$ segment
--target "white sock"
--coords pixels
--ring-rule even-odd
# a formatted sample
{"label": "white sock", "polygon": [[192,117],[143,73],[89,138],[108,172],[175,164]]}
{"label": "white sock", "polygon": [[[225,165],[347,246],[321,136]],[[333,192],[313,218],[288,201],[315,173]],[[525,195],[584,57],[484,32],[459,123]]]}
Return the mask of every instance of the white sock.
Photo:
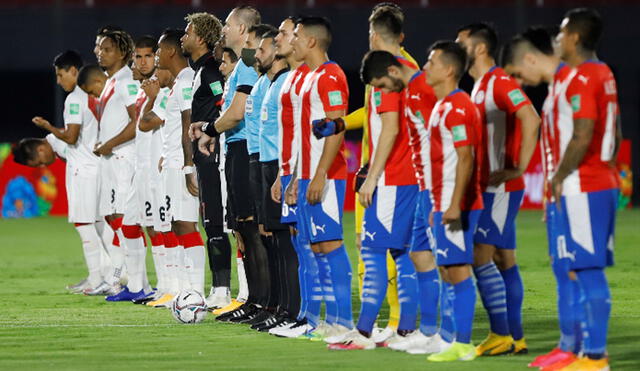
{"label": "white sock", "polygon": [[180,286],[178,274],[178,266],[177,262],[178,256],[178,247],[165,248],[165,267],[166,279],[167,283],[166,288],[167,292],[176,295],[180,290]]}
{"label": "white sock", "polygon": [[124,226],[121,228],[130,231],[128,237],[125,237],[126,252],[125,257],[125,266],[127,267],[128,277],[127,286],[130,292],[135,293],[140,292],[144,286],[144,273],[145,275],[144,259],[146,255],[146,249],[144,237],[140,235],[141,231],[139,226]]}
{"label": "white sock", "polygon": [[247,302],[249,293],[247,280],[244,265],[242,258],[236,258],[237,262],[237,273],[239,288],[238,294],[236,300],[243,302]]}
{"label": "white sock", "polygon": [[164,268],[165,260],[164,245],[159,245],[153,246],[152,244],[152,254],[156,275],[157,279],[156,283],[156,287],[159,292],[163,292],[165,287],[164,272],[165,266]]}
{"label": "white sock", "polygon": [[91,287],[97,287],[102,282],[102,278],[100,262],[100,258],[101,242],[94,224],[86,224],[84,225],[79,225],[75,227],[79,234],[82,242],[84,256],[88,271],[89,274],[87,279]]}
{"label": "white sock", "polygon": [[101,258],[101,275],[104,277],[108,277],[113,268],[113,264],[111,260],[109,251],[110,251],[114,235],[113,231],[109,224],[103,221],[97,221],[95,225],[101,241],[101,250],[100,254]]}
{"label": "white sock", "polygon": [[179,292],[186,290],[191,289],[191,285],[187,273],[185,265],[186,261],[185,256],[185,251],[184,246],[180,245],[175,248],[177,253],[176,254],[176,258],[175,263],[178,276],[179,288]]}
{"label": "white sock", "polygon": [[205,273],[204,275],[205,267],[205,251],[204,246],[200,245],[201,246],[195,246],[184,249],[185,257],[185,269],[192,289],[198,292],[202,295],[204,295],[204,289]]}

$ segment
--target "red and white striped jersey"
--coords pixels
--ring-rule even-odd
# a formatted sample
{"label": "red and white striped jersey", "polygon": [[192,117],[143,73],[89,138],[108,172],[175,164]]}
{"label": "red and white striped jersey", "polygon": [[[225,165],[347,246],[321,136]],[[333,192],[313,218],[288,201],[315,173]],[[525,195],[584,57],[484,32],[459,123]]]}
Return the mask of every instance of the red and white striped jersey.
{"label": "red and white striped jersey", "polygon": [[[543,165],[546,182],[550,182],[558,168],[573,134],[575,119],[590,119],[595,121],[591,143],[579,167],[566,177],[563,183],[563,195],[572,195],[584,192],[594,192],[618,187],[617,177],[614,169],[608,163],[613,157],[615,146],[616,122],[619,111],[617,99],[617,90],[615,80],[612,73],[606,64],[594,61],[587,61],[575,69],[563,64],[558,68],[543,108],[542,135]],[[546,186],[547,198],[552,201],[550,187]]]}
{"label": "red and white striped jersey", "polygon": [[291,175],[295,164],[295,158],[294,154],[298,148],[299,144],[298,130],[300,123],[300,92],[304,79],[305,75],[309,72],[309,68],[306,64],[302,64],[295,70],[288,75],[280,92],[278,112],[278,120],[280,124],[279,135],[279,153],[280,175],[283,176]]}
{"label": "red and white striped jersey", "polygon": [[[403,117],[404,111],[403,92],[390,92],[386,93],[377,88],[372,88],[369,97],[369,101],[368,120],[365,121],[368,126],[368,157],[372,164],[375,160],[375,154],[382,129],[382,121],[381,114],[388,112],[398,112],[399,130],[392,149],[385,165],[385,169],[379,179],[378,184],[391,186],[412,185],[417,183],[411,163],[410,159],[411,153],[409,146],[408,130],[406,128],[406,122]],[[402,57],[397,57],[399,62],[414,69],[419,69],[416,65]]]}
{"label": "red and white striped jersey", "polygon": [[[319,161],[323,151],[325,138],[317,139],[312,132],[312,121],[325,118],[327,112],[347,110],[349,93],[346,76],[341,68],[334,62],[328,61],[306,75],[301,90],[301,115],[300,136],[301,140],[298,165],[299,169],[298,174],[301,179],[312,179],[316,172]],[[340,149],[327,173],[327,179],[346,179],[347,171],[343,142]]]}
{"label": "red and white striped jersey", "polygon": [[450,206],[452,197],[456,182],[456,171],[458,160],[456,148],[467,146],[473,146],[474,168],[459,208],[463,211],[482,209],[483,205],[479,176],[482,152],[482,127],[478,110],[468,94],[457,88],[444,98],[436,103],[431,114],[428,133],[430,146],[431,174],[432,187],[431,195],[435,211],[446,211]]}
{"label": "red and white striped jersey", "polygon": [[[126,108],[135,104],[139,86],[139,83],[132,78],[132,71],[128,66],[124,66],[107,80],[104,88],[99,99],[99,127],[98,141],[104,144],[109,140],[113,138],[123,131],[129,122],[130,118]],[[113,150],[117,153],[125,150],[132,154],[135,149],[133,140],[117,145]]]}
{"label": "red and white striped jersey", "polygon": [[426,83],[426,74],[421,71],[417,71],[412,77],[404,91],[404,110],[405,124],[407,128],[409,136],[408,142],[412,155],[412,163],[417,181],[421,190],[431,189],[431,166],[429,149],[428,126],[428,120],[431,116],[432,110],[437,101],[435,94],[431,86]]}
{"label": "red and white striped jersey", "polygon": [[523,107],[531,104],[530,100],[516,81],[505,73],[500,67],[494,66],[480,79],[475,83],[472,95],[472,99],[479,111],[484,130],[483,145],[485,151],[481,173],[481,188],[487,192],[507,192],[524,190],[525,186],[522,176],[495,187],[488,186],[489,174],[495,171],[518,167],[521,143],[521,123],[516,117],[516,112]]}

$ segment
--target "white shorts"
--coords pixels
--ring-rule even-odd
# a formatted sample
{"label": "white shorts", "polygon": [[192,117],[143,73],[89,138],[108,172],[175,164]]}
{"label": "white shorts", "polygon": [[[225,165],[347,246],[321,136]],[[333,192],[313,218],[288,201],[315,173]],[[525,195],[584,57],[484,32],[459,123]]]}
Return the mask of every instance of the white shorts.
{"label": "white shorts", "polygon": [[98,189],[99,185],[98,172],[98,166],[97,162],[94,166],[73,166],[67,162],[65,183],[68,202],[68,221],[71,223],[93,223],[99,219],[98,206]]}
{"label": "white shorts", "polygon": [[116,214],[124,214],[127,199],[132,190],[133,183],[134,167],[133,156],[128,153],[117,154],[115,153],[110,156],[100,158],[100,201],[99,206],[100,216]]}
{"label": "white shorts", "polygon": [[136,224],[147,227],[153,227],[152,206],[150,184],[150,169],[146,168],[138,168],[135,172],[133,180],[133,185],[126,201],[123,223],[125,225],[136,225]]}
{"label": "white shorts", "polygon": [[156,232],[171,232],[171,213],[167,210],[168,206],[171,206],[169,202],[164,183],[164,176],[162,173],[154,172],[151,179],[149,185],[151,197],[150,196],[153,223],[153,227]]}
{"label": "white shorts", "polygon": [[186,188],[185,175],[181,169],[165,168],[162,172],[167,195],[167,205],[173,221],[198,222],[199,218],[199,202],[198,198],[190,194]]}

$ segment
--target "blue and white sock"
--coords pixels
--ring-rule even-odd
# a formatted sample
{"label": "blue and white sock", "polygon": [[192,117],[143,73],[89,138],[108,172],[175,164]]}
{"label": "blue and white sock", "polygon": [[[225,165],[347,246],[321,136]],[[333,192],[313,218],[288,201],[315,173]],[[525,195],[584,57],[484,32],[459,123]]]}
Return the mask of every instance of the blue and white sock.
{"label": "blue and white sock", "polygon": [[453,303],[455,296],[455,291],[453,285],[442,280],[442,287],[440,293],[440,307],[441,321],[439,333],[443,340],[451,344],[456,338],[456,327],[454,317],[454,312]]}
{"label": "blue and white sock", "polygon": [[311,248],[310,243],[305,243],[302,247],[304,252],[306,265],[305,270],[305,280],[308,302],[305,317],[310,325],[314,327],[317,327],[320,317],[321,305],[323,298],[323,294],[319,276],[319,270],[316,258]]}
{"label": "blue and white sock", "polygon": [[304,250],[305,241],[303,241],[300,232],[296,235],[292,235],[291,238],[293,246],[298,257],[298,275],[300,290],[300,295],[301,301],[300,310],[297,317],[297,320],[301,320],[306,317],[307,308],[308,306],[310,293],[309,290],[309,286],[306,281],[306,272],[308,264],[307,260],[307,256]]}
{"label": "blue and white sock", "polygon": [[574,350],[576,341],[575,328],[575,315],[573,306],[574,304],[574,297],[573,286],[569,277],[568,268],[567,263],[562,260],[557,260],[552,263],[553,270],[557,284],[557,292],[558,318],[561,335],[558,347],[564,351],[569,352]]}
{"label": "blue and white sock", "polygon": [[440,297],[440,282],[437,269],[425,272],[417,272],[417,277],[421,316],[420,321],[420,330],[425,336],[433,336],[437,331],[438,302]]}
{"label": "blue and white sock", "polygon": [[476,294],[476,290],[473,280],[470,276],[469,278],[457,284],[453,285],[455,292],[454,305],[454,317],[456,328],[456,342],[467,344],[471,343],[471,334],[475,308]]}
{"label": "blue and white sock", "polygon": [[385,297],[388,283],[386,260],[387,249],[366,247],[364,245],[361,249],[361,254],[365,267],[365,271],[363,280],[363,284],[360,314],[357,325],[357,329],[366,333],[371,333],[375,322]]}
{"label": "blue and white sock", "polygon": [[[391,249],[391,254],[393,257],[396,265],[397,277],[398,300],[400,305],[400,317],[398,327],[398,331],[411,331],[415,330],[416,326],[418,302],[418,283],[415,268],[409,254],[406,250]],[[434,324],[434,333],[435,331],[435,322]]]}
{"label": "blue and white sock", "polygon": [[331,269],[326,255],[321,253],[314,253],[318,267],[318,278],[321,286],[323,298],[325,303],[325,322],[330,325],[337,323],[338,309],[334,292],[333,284],[330,273]]}
{"label": "blue and white sock", "polygon": [[586,335],[584,339],[584,354],[593,359],[601,359],[606,353],[608,324],[610,316],[611,306],[611,297],[607,280],[603,269],[587,269],[576,272],[584,295],[584,303],[586,323]]}
{"label": "blue and white sock", "polygon": [[496,334],[503,336],[510,335],[507,318],[507,307],[505,283],[496,265],[492,262],[480,266],[473,268],[477,281],[477,285],[479,290],[483,305],[488,314],[491,331]]}
{"label": "blue and white sock", "polygon": [[585,307],[585,301],[586,299],[583,294],[580,283],[576,280],[571,280],[573,295],[573,308],[575,319],[574,325],[575,341],[573,351],[574,354],[579,354],[582,352],[583,344],[583,334],[587,329]]}
{"label": "blue and white sock", "polygon": [[522,308],[524,293],[524,289],[518,265],[516,265],[506,270],[500,272],[504,281],[506,291],[507,315],[509,330],[514,340],[519,340],[523,338],[522,319]]}
{"label": "blue and white sock", "polygon": [[337,323],[347,328],[351,329],[354,327],[352,309],[351,286],[352,272],[350,262],[344,244],[337,249],[327,254],[326,255],[330,268],[330,272],[333,285],[334,294],[338,308],[338,319]]}

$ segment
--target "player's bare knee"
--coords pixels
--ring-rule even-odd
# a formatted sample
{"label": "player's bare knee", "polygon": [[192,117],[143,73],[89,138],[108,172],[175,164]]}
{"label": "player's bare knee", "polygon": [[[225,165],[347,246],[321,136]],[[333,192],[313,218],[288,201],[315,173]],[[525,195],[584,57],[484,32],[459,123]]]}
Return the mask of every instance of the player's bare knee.
{"label": "player's bare knee", "polygon": [[494,255],[494,260],[499,270],[504,271],[509,269],[516,265],[516,261],[515,250],[497,249]]}
{"label": "player's bare knee", "polygon": [[493,245],[483,244],[476,244],[474,247],[474,264],[472,264],[476,267],[481,266],[489,263],[493,260],[494,253],[496,250]]}

